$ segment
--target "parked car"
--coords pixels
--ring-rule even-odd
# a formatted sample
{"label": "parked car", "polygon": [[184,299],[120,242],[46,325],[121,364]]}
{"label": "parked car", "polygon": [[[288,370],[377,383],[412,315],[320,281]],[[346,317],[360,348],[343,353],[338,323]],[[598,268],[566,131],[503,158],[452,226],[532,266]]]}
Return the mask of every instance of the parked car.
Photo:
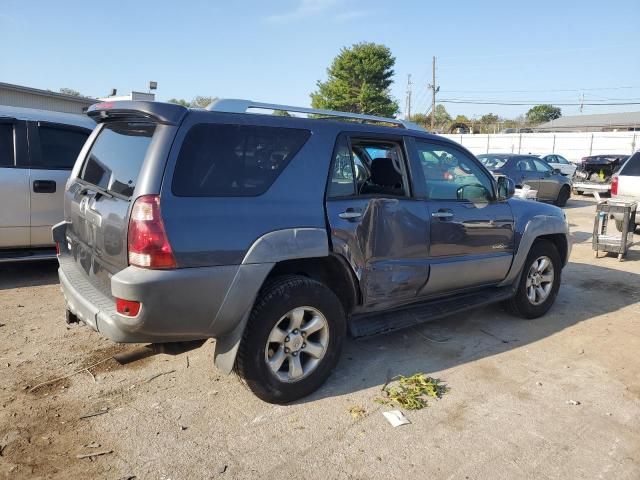
{"label": "parked car", "polygon": [[[400,120],[234,100],[218,100],[206,109],[188,109],[180,105],[151,102],[105,102],[90,107],[88,114],[100,123],[80,154],[65,192],[65,219],[52,230],[59,247],[59,274],[69,322],[81,321],[115,342],[166,342],[216,338],[214,359],[221,372],[235,370],[258,397],[275,404],[289,402],[317,390],[335,366],[348,330],[355,336],[382,333],[492,302],[504,301],[514,313],[531,319],[545,314],[555,300],[571,248],[568,224],[562,210],[553,206],[511,198],[515,183],[506,177],[498,181],[464,147]],[[279,110],[311,114],[312,118],[245,113],[256,109]]]}
{"label": "parked car", "polygon": [[55,258],[54,243],[51,236],[51,227],[63,219],[63,194],[66,181],[81,148],[95,125],[94,121],[86,116],[23,108],[0,106],[0,206],[0,262]]}
{"label": "parked car", "polygon": [[554,153],[547,154],[535,155],[543,160],[553,168],[559,170],[564,175],[572,178],[577,168],[577,165],[571,162],[562,156]]}
{"label": "parked car", "polygon": [[575,193],[580,194],[587,193],[608,194],[611,190],[611,181],[614,175],[625,161],[630,157],[628,155],[614,154],[603,154],[583,157],[573,177],[573,189]]}
{"label": "parked car", "polygon": [[504,175],[513,179],[517,187],[527,185],[538,192],[538,200],[551,202],[560,207],[565,206],[571,195],[571,181],[566,176],[562,175],[558,169],[554,169],[545,162],[536,156],[532,155],[506,154],[494,154],[490,153],[477,156],[485,167],[497,175]]}
{"label": "parked car", "polygon": [[[613,199],[633,202],[637,202],[640,208],[640,150],[629,158],[612,177],[611,188],[611,195]],[[632,230],[640,226],[640,213],[637,213],[633,219]],[[623,226],[622,219],[616,219],[616,225],[619,231],[623,230]]]}

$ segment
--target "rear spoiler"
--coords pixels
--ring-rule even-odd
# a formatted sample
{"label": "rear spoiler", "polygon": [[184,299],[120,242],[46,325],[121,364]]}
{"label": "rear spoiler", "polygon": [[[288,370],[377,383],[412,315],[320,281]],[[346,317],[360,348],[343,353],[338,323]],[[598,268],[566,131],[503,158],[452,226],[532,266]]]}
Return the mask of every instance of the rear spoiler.
{"label": "rear spoiler", "polygon": [[178,125],[187,114],[188,109],[182,105],[150,101],[106,101],[89,106],[86,114],[98,122],[115,118],[148,118],[162,124]]}

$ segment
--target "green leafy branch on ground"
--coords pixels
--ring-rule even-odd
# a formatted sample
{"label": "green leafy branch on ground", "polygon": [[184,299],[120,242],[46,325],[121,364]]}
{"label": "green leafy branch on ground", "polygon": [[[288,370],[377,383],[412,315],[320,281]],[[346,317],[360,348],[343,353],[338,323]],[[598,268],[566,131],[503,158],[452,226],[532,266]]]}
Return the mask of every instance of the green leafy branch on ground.
{"label": "green leafy branch on ground", "polygon": [[[416,410],[421,409],[427,406],[429,397],[439,399],[450,390],[441,380],[430,377],[423,373],[417,373],[409,377],[401,375],[395,377],[385,384],[382,388],[383,398],[377,398],[373,401],[386,405],[397,405],[408,410]],[[397,381],[397,384],[389,386],[389,383]]]}

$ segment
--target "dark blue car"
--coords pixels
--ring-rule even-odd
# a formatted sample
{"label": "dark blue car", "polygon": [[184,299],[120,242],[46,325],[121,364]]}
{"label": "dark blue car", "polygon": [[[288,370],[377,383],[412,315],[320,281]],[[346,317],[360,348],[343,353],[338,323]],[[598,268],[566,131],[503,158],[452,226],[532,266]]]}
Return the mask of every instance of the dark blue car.
{"label": "dark blue car", "polygon": [[493,154],[489,153],[477,156],[483,165],[493,173],[506,176],[514,180],[517,187],[527,185],[538,192],[538,200],[549,202],[561,207],[565,206],[571,195],[571,181],[558,170],[553,168],[543,160],[533,155],[507,154]]}

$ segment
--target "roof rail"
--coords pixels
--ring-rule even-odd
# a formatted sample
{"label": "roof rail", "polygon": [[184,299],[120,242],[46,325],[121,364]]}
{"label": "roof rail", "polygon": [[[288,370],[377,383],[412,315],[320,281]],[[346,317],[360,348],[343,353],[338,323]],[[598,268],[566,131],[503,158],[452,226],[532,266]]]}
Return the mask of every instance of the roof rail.
{"label": "roof rail", "polygon": [[292,106],[287,105],[273,104],[242,99],[217,99],[206,107],[206,110],[219,112],[234,113],[247,113],[249,109],[255,109],[274,110],[309,114],[320,115],[326,117],[334,117],[354,119],[362,122],[385,123],[411,130],[426,131],[423,127],[413,122],[385,117],[359,114],[344,112]]}

